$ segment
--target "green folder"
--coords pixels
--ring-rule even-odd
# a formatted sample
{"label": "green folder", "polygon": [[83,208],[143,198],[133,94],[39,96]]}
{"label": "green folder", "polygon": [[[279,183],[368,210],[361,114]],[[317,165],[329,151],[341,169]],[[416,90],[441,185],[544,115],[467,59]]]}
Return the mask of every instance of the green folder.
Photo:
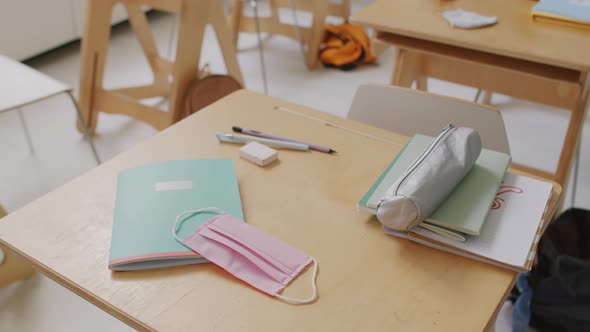
{"label": "green folder", "polygon": [[[172,228],[177,215],[185,211],[209,207],[216,207],[242,220],[244,220],[238,184],[232,159],[198,159],[160,162],[127,169],[119,173],[118,178],[109,263],[109,269],[117,271],[136,270],[201,263],[207,260],[180,243],[173,237]],[[184,237],[213,216],[213,213],[201,213],[196,215],[188,216],[180,228],[179,236]]]}
{"label": "green folder", "polygon": [[[425,222],[433,226],[443,228],[441,232],[451,232],[455,234],[441,234],[448,236],[455,236],[459,239],[464,238],[464,234],[479,235],[490,207],[511,160],[509,155],[491,150],[483,149],[473,168]],[[382,174],[358,203],[358,209],[375,214],[378,205],[385,192],[420,155],[432,141],[432,137],[421,135],[415,135]]]}

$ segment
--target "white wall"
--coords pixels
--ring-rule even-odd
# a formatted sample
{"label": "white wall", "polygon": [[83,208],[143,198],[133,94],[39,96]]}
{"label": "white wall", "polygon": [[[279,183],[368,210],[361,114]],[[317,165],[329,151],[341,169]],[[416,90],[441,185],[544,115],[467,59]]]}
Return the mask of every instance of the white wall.
{"label": "white wall", "polygon": [[[86,0],[2,0],[0,4],[0,53],[19,60],[23,60],[44,52],[81,37],[84,29]],[[112,22],[119,22],[125,19],[126,15],[122,6],[118,4],[113,11]]]}

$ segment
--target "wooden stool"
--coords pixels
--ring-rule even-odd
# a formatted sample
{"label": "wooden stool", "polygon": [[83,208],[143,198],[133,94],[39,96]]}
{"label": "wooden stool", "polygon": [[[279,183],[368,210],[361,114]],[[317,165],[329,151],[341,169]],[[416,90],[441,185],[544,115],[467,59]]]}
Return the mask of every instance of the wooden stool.
{"label": "wooden stool", "polygon": [[[158,129],[164,129],[180,119],[185,91],[188,85],[197,75],[202,43],[206,24],[210,23],[214,28],[224,59],[228,73],[241,83],[243,81],[237,60],[231,33],[224,14],[223,2],[218,0],[88,0],[85,28],[81,49],[80,107],[85,121],[93,134],[95,130],[99,112],[125,114],[145,122]],[[110,20],[113,6],[118,3],[122,3],[126,9],[132,29],[135,33],[154,75],[154,83],[148,85],[106,90],[102,86],[111,25]],[[155,9],[177,14],[179,19],[178,38],[176,57],[173,62],[161,58],[157,50],[155,41],[150,31],[147,19],[141,7],[143,5]],[[139,103],[140,99],[149,98],[159,96],[168,96],[168,113]]]}
{"label": "wooden stool", "polygon": [[[341,17],[347,20],[350,14],[350,0],[341,0],[341,3],[337,4],[332,3],[328,0],[268,0],[271,10],[271,16],[260,18],[260,31],[272,34],[282,35],[301,42],[307,46],[306,57],[306,63],[309,69],[313,69],[317,65],[319,58],[319,48],[323,38],[325,20],[327,16],[332,16]],[[243,0],[232,0],[232,4],[230,18],[235,45],[237,45],[239,36],[239,32],[256,32],[256,23],[254,18],[243,15]],[[312,13],[313,16],[311,28],[304,27],[300,27],[302,41],[300,41],[296,28],[292,25],[283,23],[280,20],[278,10],[285,7],[291,9],[290,1],[294,2],[298,11],[306,11]]]}

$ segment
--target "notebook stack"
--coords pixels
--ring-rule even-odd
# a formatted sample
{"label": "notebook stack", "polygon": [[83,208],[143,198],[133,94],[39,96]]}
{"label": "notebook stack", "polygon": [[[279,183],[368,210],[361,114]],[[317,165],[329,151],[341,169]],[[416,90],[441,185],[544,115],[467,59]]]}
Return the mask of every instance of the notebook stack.
{"label": "notebook stack", "polygon": [[[522,176],[506,173],[511,160],[509,155],[483,148],[476,164],[439,207],[422,223],[408,232],[401,232],[384,227],[385,232],[392,235],[407,238],[413,241],[439,249],[518,271],[530,270],[539,237],[545,226],[542,221],[544,213],[552,192],[552,184]],[[386,191],[432,142],[433,138],[422,135],[415,135],[381,175],[357,205],[359,210],[375,214],[379,204]]]}

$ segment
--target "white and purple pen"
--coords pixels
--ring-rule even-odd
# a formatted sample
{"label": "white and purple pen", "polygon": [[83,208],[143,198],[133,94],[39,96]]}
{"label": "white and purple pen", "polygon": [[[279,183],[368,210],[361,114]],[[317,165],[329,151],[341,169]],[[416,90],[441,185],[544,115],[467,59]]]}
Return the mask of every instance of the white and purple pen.
{"label": "white and purple pen", "polygon": [[234,132],[246,134],[259,137],[277,140],[296,143],[304,144],[309,145],[310,149],[322,152],[332,154],[337,152],[330,148],[325,147],[300,141],[295,140],[271,134],[265,133],[258,131],[234,126],[232,129]]}

